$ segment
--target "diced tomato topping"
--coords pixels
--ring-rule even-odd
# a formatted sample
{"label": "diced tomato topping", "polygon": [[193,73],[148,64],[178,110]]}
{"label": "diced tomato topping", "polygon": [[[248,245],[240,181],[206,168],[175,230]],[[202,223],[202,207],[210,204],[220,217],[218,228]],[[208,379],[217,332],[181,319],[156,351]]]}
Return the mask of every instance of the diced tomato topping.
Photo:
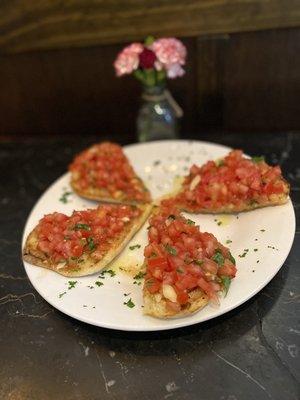
{"label": "diced tomato topping", "polygon": [[90,254],[95,260],[99,260],[105,251],[109,248],[111,240],[118,238],[126,226],[132,222],[132,220],[140,215],[141,211],[138,207],[123,205],[103,205],[95,209],[80,211],[74,211],[70,217],[63,214],[55,212],[56,213],[45,215],[39,222],[36,229],[38,240],[38,249],[43,252],[55,262],[65,262],[69,265],[75,266],[76,262],[80,262],[79,258],[85,253]]}
{"label": "diced tomato topping", "polygon": [[124,199],[145,202],[151,201],[150,193],[145,188],[135,173],[122,149],[118,144],[108,142],[104,142],[92,146],[75,157],[69,168],[73,175],[73,178],[79,186],[82,191],[90,187],[102,189],[106,190],[113,199]]}
{"label": "diced tomato topping", "polygon": [[[231,260],[231,255],[228,249],[224,246],[211,234],[206,232],[202,233],[199,228],[190,221],[181,216],[178,210],[174,207],[162,206],[159,211],[149,219],[150,228],[148,234],[149,244],[144,251],[147,272],[145,284],[145,289],[152,293],[159,293],[165,297],[169,311],[178,312],[189,300],[189,293],[193,290],[199,288],[207,295],[212,302],[219,303],[217,294],[222,288],[222,276],[235,277],[236,269]],[[177,298],[174,303],[174,295],[170,289],[163,291],[162,289],[170,286],[175,290]]]}
{"label": "diced tomato topping", "polygon": [[218,270],[218,276],[227,276],[231,278],[235,277],[237,270],[235,266],[228,260],[227,259],[224,263],[224,265],[220,266]]}
{"label": "diced tomato topping", "polygon": [[276,195],[288,194],[288,186],[283,179],[281,174],[281,170],[279,166],[272,167],[262,160],[253,160],[246,158],[240,150],[234,150],[220,161],[209,161],[201,167],[194,165],[190,168],[190,172],[183,184],[183,189],[176,197],[163,201],[165,205],[179,204],[186,207],[190,210],[206,209],[215,210],[219,210],[225,206],[230,206],[233,211],[237,211],[241,210],[247,206],[258,204],[264,204],[273,200]]}

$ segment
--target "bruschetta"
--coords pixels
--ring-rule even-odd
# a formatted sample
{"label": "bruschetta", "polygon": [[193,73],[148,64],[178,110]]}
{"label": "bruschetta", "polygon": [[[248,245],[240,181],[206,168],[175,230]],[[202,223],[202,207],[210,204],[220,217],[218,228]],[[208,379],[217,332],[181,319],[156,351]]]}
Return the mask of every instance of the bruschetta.
{"label": "bruschetta", "polygon": [[177,194],[162,202],[170,205],[172,204],[177,206],[181,209],[189,212],[200,213],[229,213],[247,211],[262,207],[280,205],[287,202],[289,194],[289,185],[283,177],[279,166],[270,166],[265,162],[263,157],[246,158],[241,150],[233,150],[225,157],[216,161],[209,161],[205,164],[201,166],[193,165],[190,169],[189,175],[185,177],[182,186]]}
{"label": "bruschetta", "polygon": [[74,191],[79,195],[86,198],[99,201],[113,203],[124,203],[131,204],[151,202],[151,196],[149,191],[144,184],[142,180],[138,177],[122,149],[118,144],[107,142],[96,144],[85,150],[75,157],[69,168],[71,175],[71,185]]}
{"label": "bruschetta", "polygon": [[56,212],[44,216],[29,235],[26,241],[23,253],[24,260],[34,265],[52,270],[62,275],[70,277],[90,275],[103,269],[119,254],[136,232],[142,227],[151,210],[151,205],[101,205],[97,208],[80,211],[74,211],[71,216]]}
{"label": "bruschetta", "polygon": [[218,296],[221,291],[227,291],[232,278],[236,275],[235,261],[228,248],[224,246],[210,233],[200,231],[193,221],[185,218],[180,214],[177,208],[162,207],[156,210],[150,218],[148,236],[149,244],[145,247],[144,254],[145,258],[144,265],[146,274],[143,288],[144,310],[145,314],[160,318],[178,317],[193,313],[201,309],[210,301],[216,303],[220,302]]}

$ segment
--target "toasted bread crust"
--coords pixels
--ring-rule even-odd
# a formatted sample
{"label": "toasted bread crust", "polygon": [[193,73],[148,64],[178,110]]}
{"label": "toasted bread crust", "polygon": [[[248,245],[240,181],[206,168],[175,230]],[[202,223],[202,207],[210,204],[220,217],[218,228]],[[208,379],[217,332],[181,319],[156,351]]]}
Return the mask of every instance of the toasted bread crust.
{"label": "toasted bread crust", "polygon": [[[217,209],[201,208],[189,208],[187,204],[182,204],[175,201],[175,204],[180,210],[191,213],[216,214],[226,214],[242,212],[250,211],[261,208],[286,204],[289,198],[290,186],[288,182],[283,178],[282,179],[285,188],[284,193],[276,195],[277,194],[272,194],[270,200],[266,202],[262,203],[245,204],[238,207],[233,204],[229,204],[224,206]],[[181,191],[180,189],[179,191],[173,192],[161,199],[161,200],[165,200],[175,198]]]}
{"label": "toasted bread crust", "polygon": [[177,312],[171,310],[167,307],[167,303],[165,298],[160,294],[150,294],[148,290],[144,286],[143,292],[143,296],[144,304],[143,313],[154,317],[159,318],[165,319],[177,317],[183,317],[187,315],[198,311],[207,305],[208,301],[208,297],[199,288],[192,290],[189,294],[189,302],[182,307],[181,311]]}
{"label": "toasted bread crust", "polygon": [[[135,205],[138,204],[145,204],[148,202],[141,201],[131,200],[127,198],[126,194],[120,191],[118,198],[111,197],[110,193],[105,189],[91,186],[84,190],[79,187],[78,182],[73,176],[71,172],[71,179],[70,184],[75,193],[84,198],[97,201],[106,203],[123,204]],[[137,177],[143,190],[148,191],[148,190],[141,179]]]}
{"label": "toasted bread crust", "polygon": [[112,243],[110,248],[100,261],[96,261],[88,254],[84,253],[82,257],[81,257],[84,261],[80,264],[76,270],[68,268],[68,267],[58,263],[53,263],[48,256],[37,248],[38,239],[37,236],[36,228],[30,233],[26,241],[23,252],[23,259],[33,265],[49,269],[65,276],[72,277],[76,277],[90,275],[98,272],[105,268],[124,248],[134,235],[143,225],[150,213],[152,208],[152,204],[146,204],[137,206],[142,210],[142,214],[137,218],[132,220],[128,225],[120,237]]}
{"label": "toasted bread crust", "polygon": [[217,210],[210,209],[206,208],[205,209],[201,208],[195,209],[190,208],[185,205],[176,204],[183,211],[192,213],[215,214],[227,214],[243,212],[251,211],[256,209],[273,206],[282,205],[288,201],[289,197],[285,194],[280,195],[276,195],[276,199],[268,201],[270,202],[252,204],[252,205],[248,204],[238,207],[232,204],[222,207]]}

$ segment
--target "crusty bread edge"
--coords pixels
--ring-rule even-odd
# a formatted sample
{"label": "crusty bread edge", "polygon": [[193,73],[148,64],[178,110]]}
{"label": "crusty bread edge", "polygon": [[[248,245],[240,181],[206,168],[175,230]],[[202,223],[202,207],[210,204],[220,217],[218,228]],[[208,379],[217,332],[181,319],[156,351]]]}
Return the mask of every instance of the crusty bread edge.
{"label": "crusty bread edge", "polygon": [[150,213],[152,208],[152,204],[138,205],[138,207],[144,211],[140,217],[133,221],[129,231],[119,238],[117,242],[113,244],[113,248],[107,252],[105,256],[99,261],[94,263],[89,267],[81,267],[81,269],[77,271],[71,271],[67,268],[57,268],[57,264],[50,263],[48,259],[42,259],[39,255],[39,251],[33,251],[28,244],[30,239],[35,233],[35,229],[30,233],[26,241],[23,252],[23,260],[31,264],[48,269],[68,277],[77,277],[91,275],[100,271],[106,267],[124,249],[128,243],[144,224]]}
{"label": "crusty bread edge", "polygon": [[202,292],[200,288],[192,290],[189,294],[190,299],[186,307],[177,313],[173,312],[167,308],[166,304],[166,300],[162,297],[158,300],[156,299],[156,295],[150,293],[144,286],[143,291],[143,299],[144,303],[143,314],[162,319],[178,318],[187,316],[196,312],[205,307],[208,303],[208,296]]}
{"label": "crusty bread edge", "polygon": [[[190,213],[215,214],[231,214],[235,213],[246,212],[261,208],[286,204],[289,199],[290,185],[284,178],[281,178],[285,186],[285,193],[278,195],[278,201],[269,201],[263,204],[258,204],[258,203],[250,205],[245,206],[240,208],[234,207],[230,207],[226,206],[217,210],[206,208],[190,209],[184,205],[177,203],[176,206],[182,211]],[[164,196],[153,204],[159,206],[162,200],[170,199],[175,196],[181,192],[181,190],[177,190],[176,192],[169,193],[168,195]]]}
{"label": "crusty bread edge", "polygon": [[272,202],[272,201],[264,203],[265,204],[258,204],[248,205],[245,207],[239,208],[235,207],[231,208],[226,207],[220,208],[217,210],[212,210],[208,208],[206,209],[190,209],[184,205],[177,204],[177,205],[180,209],[181,210],[189,213],[216,214],[231,214],[245,212],[253,211],[253,210],[267,207],[271,207],[286,204],[289,198],[290,197],[284,194],[285,195],[280,195],[278,201]]}
{"label": "crusty bread edge", "polygon": [[[141,204],[147,204],[147,202],[140,201],[128,200],[122,196],[122,198],[118,199],[110,198],[109,195],[106,190],[97,188],[88,188],[88,189],[84,191],[79,189],[74,179],[71,179],[70,184],[75,193],[79,196],[87,199],[105,203],[122,204],[134,205]],[[140,178],[138,178],[141,182],[144,188],[148,191],[148,189]]]}

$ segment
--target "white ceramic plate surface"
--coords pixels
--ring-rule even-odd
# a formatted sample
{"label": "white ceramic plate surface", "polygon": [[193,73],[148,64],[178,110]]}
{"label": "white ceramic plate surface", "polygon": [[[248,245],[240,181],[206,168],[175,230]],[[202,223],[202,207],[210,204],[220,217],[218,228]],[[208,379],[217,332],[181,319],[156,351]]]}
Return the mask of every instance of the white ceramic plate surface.
{"label": "white ceramic plate surface", "polygon": [[[209,305],[199,312],[187,317],[168,320],[162,320],[142,315],[142,285],[132,278],[134,274],[125,273],[118,268],[135,268],[143,262],[143,248],[147,242],[147,223],[131,241],[125,250],[109,268],[116,272],[115,277],[105,273],[105,279],[99,279],[98,274],[86,277],[69,279],[49,270],[33,266],[26,262],[24,264],[28,277],[35,288],[44,299],[60,311],[74,318],[97,326],[128,331],[150,331],[171,329],[191,325],[214,318],[235,308],[252,297],[266,285],[276,274],[288,256],[295,235],[295,216],[291,201],[284,205],[266,208],[231,216],[217,215],[195,215],[189,216],[200,225],[202,231],[212,232],[222,243],[230,247],[231,251],[237,262],[238,273],[231,285],[228,295],[222,299],[219,309]],[[144,181],[151,191],[153,198],[159,197],[172,190],[174,178],[178,175],[185,175],[193,163],[201,164],[210,159],[214,159],[224,156],[230,149],[224,146],[198,141],[158,141],[149,143],[126,146],[125,151],[138,174]],[[66,192],[71,192],[69,182],[70,174],[66,173],[51,185],[34,206],[25,226],[23,241],[43,215],[55,211],[71,214],[73,210],[95,207],[97,203],[80,198],[73,193],[66,196],[67,204],[60,201],[61,196]],[[124,303],[131,299],[135,306],[131,309]],[[77,281],[74,288],[69,289],[69,281]],[[128,246],[141,245],[140,249],[130,250]],[[102,286],[97,286],[96,281],[104,282]],[[233,241],[229,245],[225,242],[229,240]]]}

